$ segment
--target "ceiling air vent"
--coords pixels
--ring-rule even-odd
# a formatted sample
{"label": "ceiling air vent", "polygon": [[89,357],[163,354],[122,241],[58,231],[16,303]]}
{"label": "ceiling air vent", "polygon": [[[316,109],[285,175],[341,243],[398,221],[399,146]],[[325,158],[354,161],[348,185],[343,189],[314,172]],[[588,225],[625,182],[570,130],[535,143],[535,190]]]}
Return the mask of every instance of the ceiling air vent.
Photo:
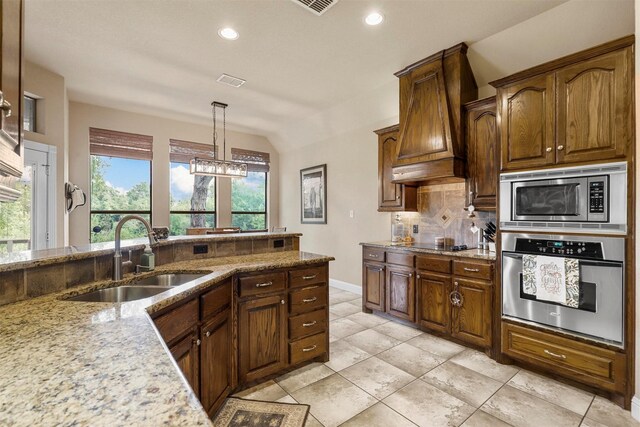
{"label": "ceiling air vent", "polygon": [[237,87],[239,87],[246,83],[246,80],[231,76],[226,74],[222,74],[216,81],[233,87],[239,88]]}
{"label": "ceiling air vent", "polygon": [[319,16],[328,10],[333,5],[339,1],[337,0],[290,0],[315,14]]}

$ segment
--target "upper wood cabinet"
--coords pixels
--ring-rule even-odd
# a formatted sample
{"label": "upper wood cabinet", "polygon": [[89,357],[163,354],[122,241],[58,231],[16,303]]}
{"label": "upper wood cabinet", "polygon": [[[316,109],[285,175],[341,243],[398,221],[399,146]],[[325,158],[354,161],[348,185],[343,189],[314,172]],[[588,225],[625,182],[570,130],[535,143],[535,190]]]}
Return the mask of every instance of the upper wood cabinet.
{"label": "upper wood cabinet", "polygon": [[463,43],[442,51],[409,66],[395,74],[399,78],[400,94],[400,127],[395,159],[393,165],[393,181],[408,183],[436,181],[441,182],[464,180],[464,143],[462,131],[462,104],[477,98],[477,87],[466,54],[467,46]]}
{"label": "upper wood cabinet", "polygon": [[399,211],[417,211],[417,187],[393,183],[392,166],[396,156],[399,125],[388,127],[374,131],[378,136],[378,212]]}
{"label": "upper wood cabinet", "polygon": [[22,47],[23,21],[23,0],[5,0],[0,3],[0,26],[2,47],[0,57],[0,197],[0,201],[11,201],[19,197],[19,193],[11,187],[12,183],[22,175],[23,164],[22,125],[22,76],[23,70],[22,63],[23,51]]}
{"label": "upper wood cabinet", "polygon": [[496,192],[498,172],[496,118],[496,97],[491,97],[465,104],[466,122],[467,172],[470,201],[478,210],[496,210]]}
{"label": "upper wood cabinet", "polygon": [[591,162],[623,158],[629,153],[633,140],[633,56],[632,47],[635,37],[629,36],[528,70],[492,83],[497,88],[498,106],[498,120],[500,124],[501,170],[524,169],[582,162]]}

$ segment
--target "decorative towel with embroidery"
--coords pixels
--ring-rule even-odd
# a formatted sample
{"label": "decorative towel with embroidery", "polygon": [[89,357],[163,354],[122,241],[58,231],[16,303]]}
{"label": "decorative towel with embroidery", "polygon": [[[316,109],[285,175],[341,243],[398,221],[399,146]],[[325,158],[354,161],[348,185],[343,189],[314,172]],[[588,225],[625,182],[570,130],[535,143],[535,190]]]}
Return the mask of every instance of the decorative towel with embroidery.
{"label": "decorative towel with embroidery", "polygon": [[532,255],[525,255],[523,257],[523,292],[529,295],[535,296],[537,300],[543,300],[553,302],[575,308],[577,308],[579,303],[579,260],[566,258]]}

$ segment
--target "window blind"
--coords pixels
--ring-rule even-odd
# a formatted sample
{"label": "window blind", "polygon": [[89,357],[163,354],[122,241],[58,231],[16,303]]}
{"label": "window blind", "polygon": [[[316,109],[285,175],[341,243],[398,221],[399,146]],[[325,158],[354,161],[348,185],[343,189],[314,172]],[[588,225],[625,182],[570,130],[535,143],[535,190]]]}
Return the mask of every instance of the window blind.
{"label": "window blind", "polygon": [[211,144],[206,144],[174,139],[170,139],[170,162],[189,163],[194,157],[205,158],[214,158],[214,146]]}
{"label": "window blind", "polygon": [[149,136],[103,129],[93,128],[89,128],[90,155],[98,155],[151,161],[153,157],[152,144],[153,146],[153,137]]}
{"label": "window blind", "polygon": [[263,152],[235,148],[231,148],[232,160],[247,163],[248,165],[248,171],[255,172],[269,172],[270,154]]}

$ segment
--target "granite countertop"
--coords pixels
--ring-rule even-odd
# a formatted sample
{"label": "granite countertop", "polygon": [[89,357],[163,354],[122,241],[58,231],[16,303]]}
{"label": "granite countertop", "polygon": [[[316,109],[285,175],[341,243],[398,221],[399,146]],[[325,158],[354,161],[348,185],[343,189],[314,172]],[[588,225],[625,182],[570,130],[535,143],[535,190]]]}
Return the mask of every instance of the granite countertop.
{"label": "granite countertop", "polygon": [[[115,249],[115,241],[76,246],[70,246],[48,249],[15,252],[7,254],[0,254],[0,271],[28,266],[52,264],[65,261],[82,259],[96,256],[113,254]],[[171,236],[154,243],[153,248],[178,243],[195,243],[216,241],[249,240],[260,238],[267,238],[274,239],[290,237],[301,237],[301,233],[254,232],[256,233],[235,233],[212,235]],[[122,251],[142,249],[149,243],[148,237],[122,240],[121,246]]]}
{"label": "granite countertop", "polygon": [[471,249],[460,251],[443,250],[439,249],[424,247],[417,247],[411,244],[401,245],[387,241],[381,241],[377,242],[363,242],[359,245],[366,246],[376,247],[419,253],[434,254],[465,258],[469,258],[493,261],[496,259],[496,254],[487,250],[477,249]]}
{"label": "granite countertop", "polygon": [[[67,301],[63,297],[112,286],[113,281],[104,281],[0,307],[0,425],[24,426],[43,425],[69,426],[84,425],[124,425],[147,426],[172,425],[212,425],[206,413],[191,390],[154,326],[148,315],[236,273],[307,265],[330,261],[335,258],[305,252],[290,251],[284,252],[187,261],[164,265],[153,272],[137,276],[144,277],[166,272],[183,272],[202,271],[210,274],[147,299],[124,303],[95,303]],[[127,275],[124,280],[131,281],[134,277]]]}

